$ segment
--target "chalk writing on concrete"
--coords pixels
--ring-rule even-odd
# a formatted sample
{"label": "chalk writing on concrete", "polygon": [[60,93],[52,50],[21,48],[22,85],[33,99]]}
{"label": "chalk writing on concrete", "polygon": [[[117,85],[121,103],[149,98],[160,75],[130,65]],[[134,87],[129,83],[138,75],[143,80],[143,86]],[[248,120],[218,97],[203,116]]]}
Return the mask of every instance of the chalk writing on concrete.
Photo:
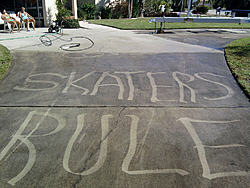
{"label": "chalk writing on concrete", "polygon": [[[154,73],[148,72],[147,75],[150,81],[151,87],[152,87],[152,91],[151,102],[155,102],[162,101],[164,100],[159,100],[157,97],[157,88],[161,88],[174,87],[174,86],[158,85],[156,85],[154,77],[151,75],[160,74],[165,74],[165,72],[160,72]],[[174,100],[166,100],[169,101],[176,101]]]}
{"label": "chalk writing on concrete", "polygon": [[[0,160],[4,159],[4,161],[6,161],[10,155],[14,153],[22,143],[26,145],[29,151],[29,155],[28,160],[22,171],[15,177],[11,179],[8,183],[14,186],[17,182],[21,180],[31,169],[35,162],[36,158],[36,150],[34,144],[28,140],[31,136],[32,137],[46,136],[54,134],[60,131],[65,125],[65,120],[58,115],[53,113],[50,113],[51,108],[47,110],[47,112],[31,111],[26,118],[15,134],[13,135],[11,140],[3,150],[1,151],[0,156]],[[45,119],[46,117],[50,117],[56,119],[58,122],[57,128],[50,132],[42,135],[33,135],[34,132],[38,129]],[[40,115],[41,117],[39,121],[36,124],[34,128],[28,135],[24,135],[22,134],[27,126],[31,122],[32,118],[35,115]],[[11,148],[16,144],[19,139],[20,143],[19,145],[17,145],[11,152]]]}
{"label": "chalk writing on concrete", "polygon": [[[87,96],[85,95],[95,96],[102,95],[102,92],[98,90],[101,87],[107,87],[108,92],[117,93],[117,100],[129,100],[130,101],[135,99],[135,87],[141,87],[143,83],[138,82],[134,83],[133,78],[139,75],[145,74],[144,80],[148,81],[148,86],[143,86],[151,88],[151,92],[147,91],[141,91],[151,95],[150,99],[146,99],[154,103],[163,101],[174,102],[178,100],[182,103],[196,103],[197,94],[196,89],[205,82],[214,85],[214,88],[210,86],[212,89],[220,87],[225,89],[222,89],[226,94],[219,97],[211,98],[206,96],[202,96],[203,100],[213,101],[224,100],[233,96],[234,92],[230,87],[222,83],[221,82],[224,77],[216,74],[210,73],[196,73],[193,75],[176,71],[172,73],[171,77],[168,77],[172,84],[160,83],[156,83],[155,76],[162,76],[162,78],[166,78],[167,72],[154,72],[137,71],[133,72],[125,71],[116,71],[113,73],[107,72],[102,72],[102,75],[98,78],[98,71],[91,71],[83,76],[75,79],[76,75],[76,72],[71,72],[69,76],[65,76],[61,74],[55,73],[45,73],[35,74],[29,75],[26,79],[23,87],[19,86],[14,87],[15,90],[35,92],[35,91],[40,92],[39,91],[56,89],[59,85],[63,85],[64,89],[62,91],[63,94],[67,94],[71,88],[79,89],[83,91],[80,95]],[[168,97],[168,91],[172,90],[172,91],[176,92],[176,95],[179,95],[179,99],[174,98],[172,99],[158,99],[158,88],[166,89],[166,92],[164,92],[164,96]],[[80,82],[86,79],[94,79],[99,78],[94,85],[84,84]],[[51,80],[47,80],[49,76],[53,77],[57,77],[62,80],[62,83],[57,81]],[[126,79],[124,82],[120,76],[125,73]],[[200,84],[192,85],[191,83],[195,81],[199,81]],[[128,93],[128,98],[124,99],[124,92]],[[128,85],[128,91],[124,85],[125,81]],[[69,78],[66,84],[65,86],[65,78]],[[108,89],[112,87],[118,88],[114,90]],[[204,78],[204,74],[205,75],[212,79]],[[214,78],[218,80],[220,81],[213,81]],[[210,88],[206,88],[208,93]],[[198,95],[203,95],[200,91]],[[190,101],[188,99],[190,95]]]}
{"label": "chalk writing on concrete", "polygon": [[229,176],[250,176],[250,172],[243,171],[227,172],[223,172],[211,174],[208,162],[205,151],[205,148],[213,148],[215,149],[220,148],[239,147],[245,147],[245,145],[237,144],[224,145],[216,146],[209,146],[203,145],[203,144],[198,135],[192,123],[201,123],[220,124],[231,123],[239,121],[240,120],[226,121],[213,121],[199,120],[191,119],[187,117],[184,117],[177,120],[178,121],[179,121],[184,125],[195,144],[196,145],[195,148],[197,148],[198,154],[203,170],[203,177],[204,177],[211,180],[212,179]]}
{"label": "chalk writing on concrete", "polygon": [[[45,112],[35,110],[30,112],[16,132],[12,136],[10,141],[0,153],[0,160],[8,160],[9,156],[15,153],[19,146],[23,144],[27,147],[29,154],[27,162],[20,173],[7,182],[13,186],[19,181],[26,176],[33,166],[36,160],[36,147],[30,140],[30,138],[51,136],[63,130],[64,126],[66,125],[65,118],[55,113],[50,112],[52,108],[50,108]],[[86,125],[85,120],[86,114],[76,115],[77,122],[76,129],[68,142],[65,150],[62,163],[65,170],[70,173],[77,175],[87,176],[96,172],[102,167],[105,162],[107,157],[110,128],[109,119],[115,117],[111,114],[101,115],[101,132],[99,156],[95,164],[91,167],[82,172],[75,172],[70,169],[70,157],[73,152],[73,146],[78,138],[80,143],[85,135],[81,136],[84,127],[90,125]],[[215,149],[238,147],[247,147],[244,145],[235,143],[226,145],[221,145],[209,146],[203,144],[193,124],[199,125],[206,124],[215,124],[219,126],[221,124],[232,124],[237,122],[240,120],[223,121],[199,120],[186,117],[180,117],[177,121],[183,125],[194,142],[203,171],[202,176],[210,180],[212,179],[230,176],[249,176],[250,172],[237,170],[237,171],[211,173],[205,150],[206,148]],[[181,169],[162,169],[140,170],[129,170],[129,166],[132,160],[135,156],[137,145],[138,126],[140,123],[140,117],[132,114],[122,117],[131,119],[129,135],[129,147],[121,166],[122,171],[131,175],[146,174],[175,173],[183,176],[187,176],[190,174],[187,170]],[[35,132],[43,123],[46,118],[52,118],[56,120],[57,124],[54,130],[44,134],[37,135]],[[23,132],[34,123],[34,128],[31,129],[28,134],[23,134]],[[34,115],[41,117],[38,121],[34,119]],[[147,135],[150,130],[147,130],[146,136]],[[19,139],[20,144],[16,143]],[[150,125],[152,122],[150,119]],[[167,124],[163,125],[167,127]]]}
{"label": "chalk writing on concrete", "polygon": [[[119,99],[123,99],[124,87],[124,86],[121,80],[118,76],[109,74],[109,72],[103,72],[102,76],[99,79],[94,86],[94,88],[91,94],[89,95],[96,95],[96,93],[97,93],[100,86],[118,86],[119,88],[118,100]],[[112,83],[108,84],[101,84],[101,83],[107,76],[111,77],[115,79],[116,79],[117,83],[117,84]]]}
{"label": "chalk writing on concrete", "polygon": [[231,88],[221,83],[209,80],[201,77],[200,74],[210,75],[216,77],[225,77],[223,76],[222,76],[210,73],[198,73],[194,74],[196,77],[202,80],[212,83],[219,85],[223,87],[227,90],[227,95],[217,98],[213,98],[203,97],[204,99],[211,100],[218,100],[225,99],[229,98],[233,96],[234,92]]}
{"label": "chalk writing on concrete", "polygon": [[183,176],[190,174],[186,171],[181,169],[165,169],[147,170],[143,170],[129,171],[129,165],[132,160],[134,155],[135,155],[137,143],[137,128],[139,121],[139,117],[138,117],[134,115],[126,115],[131,118],[132,122],[131,121],[130,134],[130,142],[128,151],[126,156],[122,164],[122,170],[127,173],[132,175],[141,174],[151,174],[170,173],[177,173]]}
{"label": "chalk writing on concrete", "polygon": [[108,122],[109,118],[114,117],[111,115],[106,115],[102,116],[101,121],[102,134],[101,139],[100,148],[100,152],[98,160],[95,165],[91,168],[85,171],[80,173],[72,172],[69,167],[69,161],[71,152],[75,141],[81,132],[84,126],[84,118],[86,114],[81,115],[77,116],[77,127],[68,144],[64,155],[63,162],[63,166],[65,170],[71,173],[78,175],[89,175],[95,172],[100,169],[103,165],[106,159],[107,154],[108,140],[109,124]]}
{"label": "chalk writing on concrete", "polygon": [[94,71],[93,71],[89,73],[80,78],[73,81],[73,80],[75,76],[76,72],[72,72],[70,75],[68,82],[65,88],[63,89],[62,93],[67,93],[67,92],[70,87],[71,86],[84,90],[84,92],[80,95],[87,95],[89,93],[89,89],[85,88],[75,84],[77,82],[82,80],[86,78],[94,73]]}
{"label": "chalk writing on concrete", "polygon": [[127,78],[129,87],[130,88],[129,92],[129,96],[127,100],[133,100],[134,96],[134,86],[133,81],[131,75],[132,74],[143,73],[144,71],[131,72],[127,71],[128,72],[114,72],[117,74],[125,74]]}
{"label": "chalk writing on concrete", "polygon": [[52,81],[40,80],[36,80],[30,79],[34,77],[47,76],[55,76],[61,78],[67,78],[67,76],[64,76],[60,74],[56,73],[42,73],[40,74],[35,74],[31,75],[26,78],[26,82],[31,83],[35,83],[33,84],[38,85],[38,83],[44,83],[50,85],[52,85],[52,87],[50,86],[51,87],[39,88],[28,88],[27,86],[23,87],[18,86],[14,87],[15,90],[28,91],[38,91],[52,89],[56,88],[59,84],[58,82]]}
{"label": "chalk writing on concrete", "polygon": [[195,103],[196,101],[195,99],[196,97],[194,89],[193,89],[189,86],[181,81],[178,77],[177,75],[180,74],[178,75],[183,75],[188,77],[190,78],[188,82],[187,80],[187,83],[193,81],[194,81],[194,77],[191,75],[190,75],[183,73],[177,72],[173,72],[173,77],[177,82],[179,86],[180,93],[180,97],[179,101],[182,102],[186,103],[186,101],[184,101],[184,87],[188,88],[190,90],[191,94],[191,101]]}

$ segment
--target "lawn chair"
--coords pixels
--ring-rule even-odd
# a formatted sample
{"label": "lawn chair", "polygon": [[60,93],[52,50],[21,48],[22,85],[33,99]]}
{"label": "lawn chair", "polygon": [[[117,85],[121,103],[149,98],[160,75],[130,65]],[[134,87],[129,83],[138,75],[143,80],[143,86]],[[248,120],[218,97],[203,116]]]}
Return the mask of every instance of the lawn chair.
{"label": "lawn chair", "polygon": [[[18,16],[20,19],[21,25],[21,29],[24,30],[25,28],[25,23],[27,22],[22,21],[21,17],[20,16],[20,12],[18,12]],[[28,24],[32,24],[32,29],[34,27],[34,23],[33,22],[29,22]]]}
{"label": "lawn chair", "polygon": [[[4,21],[4,31],[8,31],[7,30],[11,33],[11,29],[12,25],[6,20],[2,20]],[[19,29],[18,28],[18,25],[16,23],[15,28]]]}
{"label": "lawn chair", "polygon": [[9,21],[5,20],[4,21],[4,31],[10,30],[8,31],[11,32],[11,24],[7,22]]}
{"label": "lawn chair", "polygon": [[[26,27],[25,26],[26,22],[25,22],[21,20],[21,29],[25,29]],[[27,23],[32,25],[31,29],[32,28],[34,27],[34,23],[32,22]]]}

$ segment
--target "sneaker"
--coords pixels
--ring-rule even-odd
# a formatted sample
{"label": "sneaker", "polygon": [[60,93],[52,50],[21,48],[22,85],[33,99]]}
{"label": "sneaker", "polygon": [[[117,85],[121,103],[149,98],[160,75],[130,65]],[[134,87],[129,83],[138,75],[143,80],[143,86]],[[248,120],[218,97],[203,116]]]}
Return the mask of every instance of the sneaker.
{"label": "sneaker", "polygon": [[28,33],[30,30],[27,30]]}

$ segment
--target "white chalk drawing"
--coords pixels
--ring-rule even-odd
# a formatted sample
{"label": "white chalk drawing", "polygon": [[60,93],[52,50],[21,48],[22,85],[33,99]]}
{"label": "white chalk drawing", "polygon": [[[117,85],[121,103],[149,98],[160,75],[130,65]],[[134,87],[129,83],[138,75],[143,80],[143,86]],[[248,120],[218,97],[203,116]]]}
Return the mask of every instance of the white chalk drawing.
{"label": "white chalk drawing", "polygon": [[[51,108],[45,112],[31,111],[20,127],[14,135],[13,135],[11,140],[7,145],[2,151],[0,154],[0,160],[4,159],[5,162],[9,157],[12,154],[16,151],[21,144],[25,144],[27,147],[29,151],[29,157],[27,162],[25,166],[19,174],[15,177],[11,179],[11,180],[7,182],[13,186],[25,176],[31,169],[36,159],[36,150],[34,144],[27,139],[31,137],[46,136],[54,134],[60,131],[65,125],[65,120],[58,115],[54,114],[55,113],[50,113]],[[49,133],[48,133],[41,135],[33,135],[34,132],[38,129],[45,119],[47,117],[51,117],[57,120],[58,122],[56,129]],[[42,116],[38,122],[33,130],[27,135],[22,135],[23,132],[28,125],[34,115],[40,115]],[[18,140],[22,142],[18,145],[11,151],[11,148],[15,145]]]}
{"label": "white chalk drawing", "polygon": [[106,115],[102,116],[101,121],[102,134],[101,138],[100,147],[100,152],[99,157],[97,161],[93,167],[88,170],[85,171],[80,173],[72,172],[69,167],[69,161],[72,148],[77,138],[82,130],[84,126],[84,118],[86,114],[81,115],[77,116],[77,127],[74,133],[69,141],[66,149],[65,152],[63,160],[63,166],[66,171],[77,175],[88,175],[92,174],[98,170],[102,167],[106,159],[107,153],[108,140],[108,136],[109,130],[108,131],[109,125],[108,120],[114,116],[110,115]]}
{"label": "white chalk drawing", "polygon": [[191,87],[183,83],[177,76],[178,74],[181,75],[189,77],[190,79],[190,80],[186,82],[189,82],[194,81],[194,77],[191,75],[179,72],[173,72],[172,75],[173,73],[173,77],[179,85],[180,93],[180,97],[179,101],[185,103],[187,103],[187,101],[184,101],[184,87],[188,88],[190,90],[191,96],[191,101],[195,103],[196,101],[195,102],[196,97],[195,92]]}
{"label": "white chalk drawing", "polygon": [[[89,95],[96,96],[100,87],[106,87],[115,86],[119,88],[117,100],[122,100],[125,98],[123,96],[125,91],[126,91],[123,83],[121,78],[116,75],[125,73],[129,88],[127,101],[131,101],[134,100],[135,85],[133,82],[132,75],[134,74],[145,73],[145,71],[137,71],[133,72],[127,71],[115,71],[113,75],[108,72],[102,72],[102,74],[94,85],[93,90],[90,94],[90,88],[84,87],[79,84],[85,79],[90,79],[96,76],[97,71],[92,71],[75,80],[74,79],[77,72],[72,72],[69,76],[65,76],[60,74],[54,73],[48,73],[34,74],[27,77],[25,86],[23,87],[18,86],[14,87],[15,90],[28,91],[39,91],[55,89],[60,83],[53,81],[41,80],[41,76],[54,76],[58,77],[62,79],[68,78],[66,85],[62,91],[63,94],[66,94],[71,87],[83,90],[83,93],[80,94],[84,96]],[[223,78],[224,76],[217,75],[212,73],[195,73],[194,76],[186,73],[176,71],[171,73],[173,77],[169,78],[175,80],[178,86],[179,92],[179,102],[184,103],[188,103],[189,101],[185,95],[185,89],[188,89],[190,92],[190,102],[196,103],[196,94],[195,89],[188,85],[188,83],[193,82],[196,78],[202,81],[208,82],[225,88],[227,90],[227,94],[221,97],[214,98],[202,97],[203,99],[211,101],[222,100],[228,99],[234,95],[234,91],[228,86],[219,82],[218,82],[201,77],[201,75],[208,75],[217,78]],[[146,75],[150,84],[152,92],[150,100],[153,103],[165,101],[172,102],[177,101],[173,99],[166,100],[162,100],[157,98],[158,93],[158,88],[164,88],[175,89],[176,85],[163,85],[155,81],[154,75],[163,75],[167,72],[147,72]],[[108,76],[114,79],[117,83],[111,83],[101,84]],[[47,84],[51,85],[48,87],[38,88],[40,83]],[[27,82],[28,83],[33,83],[36,88],[32,88],[32,86],[28,86]],[[180,77],[186,77],[188,80],[184,82]],[[137,82],[136,84],[141,84]],[[167,92],[165,94],[167,97]]]}
{"label": "white chalk drawing", "polygon": [[228,93],[225,96],[217,98],[211,98],[203,97],[204,99],[211,100],[217,100],[226,99],[232,97],[234,95],[234,91],[229,87],[221,83],[220,83],[206,79],[201,77],[199,74],[205,74],[217,77],[225,77],[223,76],[222,76],[210,73],[197,73],[193,75],[197,76],[196,77],[202,80],[212,83],[219,85],[226,88]]}
{"label": "white chalk drawing", "polygon": [[151,102],[167,101],[176,101],[174,100],[161,100],[157,99],[157,88],[159,87],[163,88],[170,87],[175,87],[173,86],[157,85],[156,85],[154,77],[151,75],[160,74],[167,74],[164,72],[160,72],[154,73],[148,72],[147,75],[150,81],[150,82],[152,89],[152,95],[150,101],[151,99]]}
{"label": "white chalk drawing", "polygon": [[139,117],[138,117],[134,115],[126,115],[131,118],[132,122],[131,121],[130,136],[130,142],[128,151],[126,156],[122,164],[122,171],[123,171],[131,175],[142,174],[149,174],[168,173],[176,173],[181,175],[184,176],[190,174],[186,171],[181,169],[166,169],[148,170],[143,170],[129,171],[129,165],[132,160],[134,156],[136,151],[137,141],[137,128],[139,121]]}
{"label": "white chalk drawing", "polygon": [[[94,86],[94,88],[91,94],[89,95],[96,95],[97,91],[98,93],[98,88],[101,86],[118,86],[119,88],[118,100],[119,99],[123,99],[124,87],[124,86],[121,80],[118,76],[109,74],[109,72],[103,72],[102,76],[99,79]],[[104,78],[108,76],[111,77],[115,79],[116,79],[117,83],[118,84],[101,84],[101,83],[104,79]]]}
{"label": "white chalk drawing", "polygon": [[28,86],[22,87],[18,86],[14,87],[15,90],[28,91],[38,91],[52,89],[56,88],[59,84],[58,82],[52,81],[38,80],[34,80],[30,79],[33,77],[42,76],[56,76],[60,78],[65,78],[68,76],[64,76],[60,74],[56,73],[42,73],[40,74],[35,74],[31,75],[26,78],[26,82],[33,83],[36,85],[39,83],[44,83],[48,84],[53,85],[52,87],[40,88],[35,88],[37,89],[31,88],[26,87]]}
{"label": "white chalk drawing", "polygon": [[144,135],[140,143],[139,144],[140,147],[138,148],[139,150],[136,156],[135,155],[136,159],[142,152],[143,154],[143,150],[145,151],[144,147],[143,147],[146,141],[146,139],[149,133],[150,129],[152,125],[153,119],[155,115],[155,108],[152,108],[151,112],[152,110],[152,112],[150,120],[148,124],[147,123],[147,127]]}
{"label": "white chalk drawing", "polygon": [[[36,158],[36,149],[34,144],[29,140],[32,138],[50,136],[62,130],[65,125],[65,119],[57,114],[51,112],[51,107],[45,112],[40,112],[36,110],[30,112],[19,128],[14,134],[9,142],[0,153],[0,161],[2,160],[6,161],[10,156],[14,154],[17,149],[23,144],[28,148],[29,155],[28,160],[21,172],[9,181],[7,182],[13,186],[25,176],[29,173],[35,162]],[[109,119],[114,117],[112,114],[102,115],[101,120],[101,135],[99,156],[95,164],[87,170],[80,172],[73,172],[69,166],[71,154],[77,138],[80,143],[85,135],[80,136],[84,127],[88,127],[91,125],[85,125],[84,119],[86,114],[77,115],[77,125],[75,130],[67,145],[63,158],[63,168],[68,172],[77,175],[87,176],[96,172],[102,167],[106,160],[108,149],[108,142],[110,130],[109,129]],[[204,145],[198,135],[192,123],[224,124],[237,122],[240,120],[224,121],[216,121],[198,120],[187,117],[181,117],[176,121],[182,123],[193,140],[198,153],[198,155],[203,171],[202,176],[210,180],[223,177],[232,176],[250,176],[250,172],[244,171],[235,171],[225,172],[211,173],[208,161],[206,155],[205,148],[218,149],[237,147],[246,147],[245,145],[239,144],[233,144],[212,146]],[[122,171],[130,175],[147,174],[174,173],[184,176],[191,174],[184,169],[166,169],[144,170],[129,170],[129,166],[136,153],[137,143],[138,127],[140,119],[137,115],[127,115],[125,116],[131,119],[129,137],[129,147],[121,167]],[[47,117],[54,118],[57,122],[56,128],[52,132],[36,135],[35,133]],[[34,115],[40,115],[41,117],[29,134],[22,134],[30,123],[32,125],[32,119]],[[150,127],[148,127],[145,134],[146,134],[142,142],[145,142],[146,137],[148,134]],[[151,126],[152,121],[152,117],[148,125]],[[20,143],[18,145],[17,143],[19,139]],[[152,116],[154,115],[154,110]]]}
{"label": "white chalk drawing", "polygon": [[62,93],[67,93],[67,92],[70,87],[71,86],[84,90],[84,92],[80,95],[87,95],[89,91],[89,89],[85,88],[82,87],[75,84],[75,83],[84,79],[85,78],[86,78],[94,73],[96,71],[93,71],[89,73],[78,79],[73,81],[73,80],[75,76],[76,72],[72,72],[70,75],[68,82],[66,86],[63,90]]}
{"label": "white chalk drawing", "polygon": [[131,74],[143,73],[144,71],[131,72],[127,71],[128,72],[114,72],[117,74],[125,74],[128,80],[128,84],[130,89],[129,92],[129,96],[127,100],[133,100],[134,96],[134,85],[132,79]]}
{"label": "white chalk drawing", "polygon": [[195,148],[197,148],[198,154],[202,167],[203,171],[203,175],[202,176],[210,180],[217,178],[231,176],[250,176],[250,172],[243,171],[227,172],[223,172],[211,174],[210,170],[205,151],[205,147],[213,148],[216,149],[220,148],[237,147],[245,147],[245,145],[237,144],[226,145],[214,146],[209,146],[203,145],[203,144],[198,135],[192,123],[211,123],[218,124],[231,123],[239,121],[240,120],[226,121],[211,121],[199,120],[191,119],[187,117],[183,117],[177,120],[178,121],[179,121],[184,125],[195,144]]}

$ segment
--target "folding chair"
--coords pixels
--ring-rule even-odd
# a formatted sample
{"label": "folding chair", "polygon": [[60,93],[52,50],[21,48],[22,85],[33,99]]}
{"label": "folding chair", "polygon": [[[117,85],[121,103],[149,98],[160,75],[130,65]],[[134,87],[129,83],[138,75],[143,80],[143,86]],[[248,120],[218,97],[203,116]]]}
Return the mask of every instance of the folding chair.
{"label": "folding chair", "polygon": [[[22,30],[25,29],[25,22],[23,21],[22,20],[20,16],[20,12],[18,12],[18,16],[20,19],[21,24],[21,28]],[[32,24],[32,29],[34,27],[34,23],[33,22],[29,22],[28,24]]]}
{"label": "folding chair", "polygon": [[[10,23],[9,24],[7,20],[4,20],[4,31],[7,31],[8,28],[10,33],[11,33],[11,30],[12,28],[11,29],[12,25]],[[16,27],[18,30],[17,23],[15,27]],[[6,30],[6,28],[7,28],[7,29]]]}
{"label": "folding chair", "polygon": [[[25,22],[21,20],[21,29],[25,29],[25,26],[26,22]],[[34,27],[34,23],[32,22],[27,23],[33,25],[32,26],[32,29]]]}

